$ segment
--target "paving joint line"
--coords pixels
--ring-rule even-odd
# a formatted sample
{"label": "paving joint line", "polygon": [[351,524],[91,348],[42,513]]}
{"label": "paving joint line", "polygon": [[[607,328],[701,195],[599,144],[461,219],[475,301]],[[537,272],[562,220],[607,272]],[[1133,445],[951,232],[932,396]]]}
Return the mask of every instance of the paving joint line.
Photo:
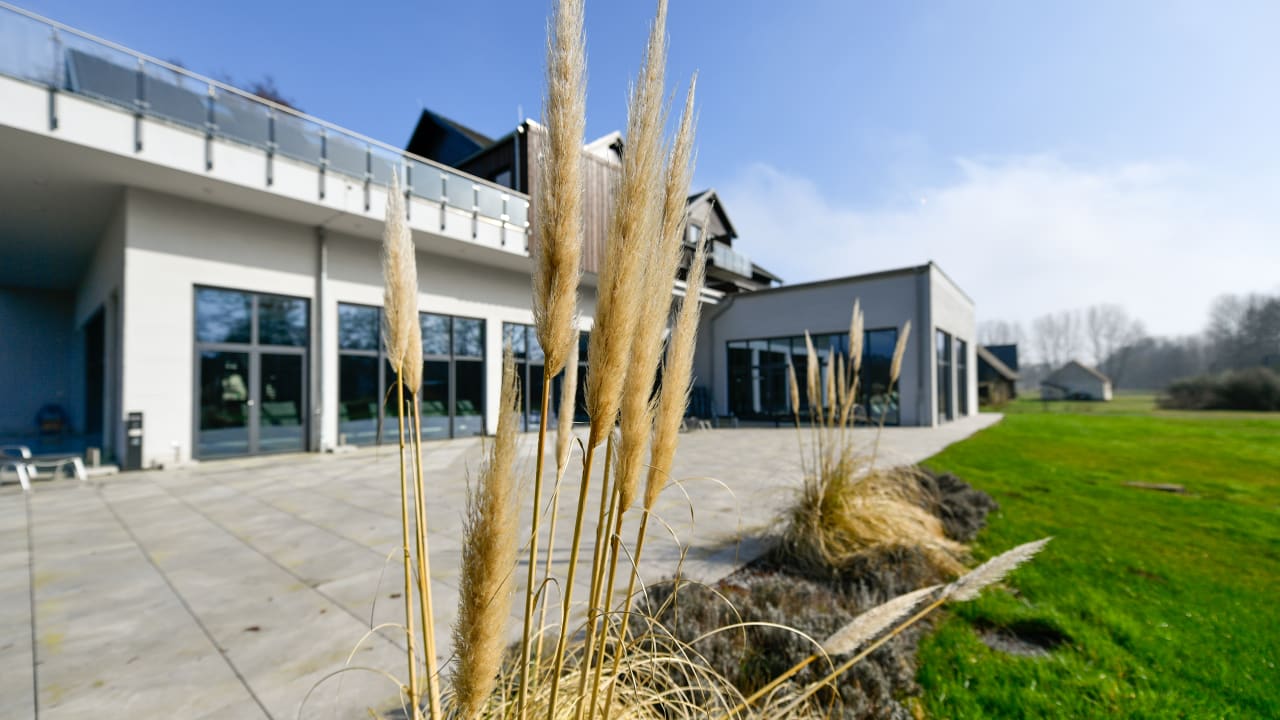
{"label": "paving joint line", "polygon": [[27,547],[28,553],[30,622],[32,665],[33,719],[38,720],[40,714],[39,699],[38,666],[38,643],[36,609],[35,568],[33,518],[31,506],[31,496],[29,492],[23,492],[26,520]]}
{"label": "paving joint line", "polygon": [[210,631],[161,567],[157,564],[152,556],[102,491],[102,487],[96,487],[95,491],[113,517],[134,543],[140,552],[165,583],[173,594],[240,682],[250,696],[269,720],[275,720],[273,716],[239,670],[216,640]]}
{"label": "paving joint line", "polygon": [[[236,540],[283,572],[298,581],[306,587],[356,620],[364,627],[370,624],[367,620],[299,575],[244,538],[227,528],[194,505],[183,498],[174,494],[164,487],[152,482],[157,487],[172,499],[201,517],[213,527]],[[389,642],[403,652],[407,647],[379,632],[377,636]],[[377,552],[368,546],[350,541],[375,553]],[[377,594],[375,589],[375,603]]]}

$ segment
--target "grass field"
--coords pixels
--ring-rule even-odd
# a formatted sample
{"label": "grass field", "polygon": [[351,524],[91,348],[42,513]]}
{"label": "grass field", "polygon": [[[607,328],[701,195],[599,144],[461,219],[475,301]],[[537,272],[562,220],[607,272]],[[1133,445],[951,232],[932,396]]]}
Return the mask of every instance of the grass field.
{"label": "grass field", "polygon": [[[1001,505],[975,546],[979,558],[1048,534],[1056,537],[1043,554],[1017,573],[1005,591],[990,592],[975,603],[956,607],[922,646],[920,679],[927,713],[934,718],[1027,717],[1280,717],[1280,415],[1154,411],[1151,396],[1122,396],[1112,403],[1052,403],[1047,412],[1039,401],[1020,401],[1007,406],[1004,422],[930,459],[928,466],[956,473],[994,496]],[[1045,657],[1019,657],[991,650],[977,634],[1003,629],[1066,640]],[[1124,486],[1129,481],[1182,484],[1187,494],[1170,494]]]}

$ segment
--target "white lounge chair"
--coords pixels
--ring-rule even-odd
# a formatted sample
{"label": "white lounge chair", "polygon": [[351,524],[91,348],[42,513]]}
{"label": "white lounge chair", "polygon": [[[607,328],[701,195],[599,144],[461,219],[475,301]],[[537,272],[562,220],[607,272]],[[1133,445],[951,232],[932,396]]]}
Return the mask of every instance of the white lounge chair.
{"label": "white lounge chair", "polygon": [[55,475],[67,467],[71,468],[76,478],[82,482],[87,480],[87,472],[83,460],[78,456],[33,456],[29,448],[21,445],[0,445],[0,469],[12,468],[16,473],[24,491],[31,491],[30,480],[39,478],[43,470],[52,471]]}

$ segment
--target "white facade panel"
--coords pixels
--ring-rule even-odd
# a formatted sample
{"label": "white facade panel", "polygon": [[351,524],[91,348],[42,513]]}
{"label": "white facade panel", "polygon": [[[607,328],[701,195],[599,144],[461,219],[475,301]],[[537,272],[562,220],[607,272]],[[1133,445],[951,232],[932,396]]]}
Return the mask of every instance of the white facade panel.
{"label": "white facade panel", "polygon": [[[728,359],[726,342],[797,335],[807,330],[812,334],[848,333],[854,299],[860,299],[866,329],[899,328],[909,319],[916,328],[922,325],[917,297],[918,273],[896,273],[867,279],[856,278],[728,296],[717,306],[705,308],[700,334],[695,384],[709,388],[716,414],[728,414]],[[927,402],[921,403],[919,335],[913,332],[909,339],[899,383],[901,424],[916,425],[927,419]]]}
{"label": "white facade panel", "polygon": [[[968,400],[965,405],[971,415],[978,412],[977,392],[976,329],[976,318],[973,302],[936,266],[930,265],[930,314],[932,327],[928,337],[931,347],[936,337],[935,330],[941,330],[951,335],[953,356],[952,371],[956,372],[959,365],[955,357],[958,347],[957,341],[964,341],[966,345],[967,388]],[[960,383],[954,380],[951,384],[952,392],[952,405],[958,417],[962,406],[958,395]],[[936,352],[931,354],[931,368],[930,381],[935,391],[937,383]],[[931,416],[937,418],[936,405]]]}

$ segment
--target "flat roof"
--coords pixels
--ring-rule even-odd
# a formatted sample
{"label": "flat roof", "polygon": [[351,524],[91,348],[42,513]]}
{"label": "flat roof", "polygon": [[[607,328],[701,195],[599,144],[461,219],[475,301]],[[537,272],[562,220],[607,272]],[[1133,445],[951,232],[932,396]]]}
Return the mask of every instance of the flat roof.
{"label": "flat roof", "polygon": [[911,266],[840,277],[787,285],[764,289],[741,294],[744,298],[774,293],[839,285],[854,282],[862,282],[923,273],[932,267],[958,292],[973,304],[973,299],[962,289],[934,262],[931,260],[922,265]]}

